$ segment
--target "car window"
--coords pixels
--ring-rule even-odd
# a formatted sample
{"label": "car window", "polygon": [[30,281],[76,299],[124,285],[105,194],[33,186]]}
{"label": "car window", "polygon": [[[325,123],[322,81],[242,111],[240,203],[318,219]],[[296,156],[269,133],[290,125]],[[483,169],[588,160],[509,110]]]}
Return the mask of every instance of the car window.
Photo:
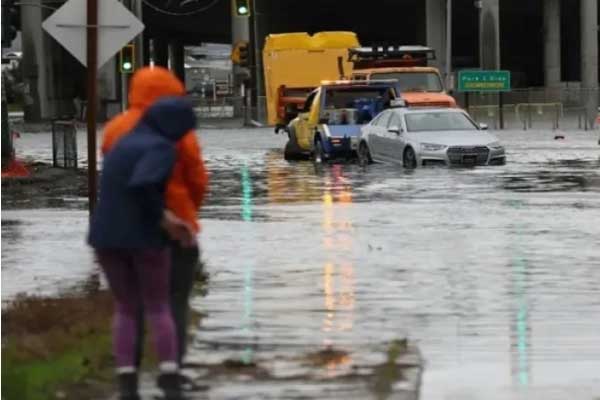
{"label": "car window", "polygon": [[438,112],[407,113],[405,117],[406,124],[408,132],[431,131],[465,130],[478,130],[478,128],[465,114],[458,112],[447,112],[442,111]]}
{"label": "car window", "polygon": [[387,127],[388,122],[390,118],[391,113],[389,112],[383,112],[379,117],[376,123],[376,126],[381,127]]}
{"label": "car window", "polygon": [[390,127],[396,127],[401,128],[401,121],[398,115],[394,113],[390,113],[392,114],[391,118],[390,118],[387,126]]}
{"label": "car window", "polygon": [[377,115],[371,122],[370,124],[374,126],[377,126],[379,120],[383,114],[382,112],[381,114]]}

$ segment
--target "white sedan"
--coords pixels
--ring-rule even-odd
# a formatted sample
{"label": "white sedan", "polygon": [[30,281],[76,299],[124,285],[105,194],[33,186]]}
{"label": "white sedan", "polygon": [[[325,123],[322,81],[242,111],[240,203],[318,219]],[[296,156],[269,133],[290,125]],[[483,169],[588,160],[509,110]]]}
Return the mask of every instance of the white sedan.
{"label": "white sedan", "polygon": [[359,162],[363,165],[376,161],[401,163],[407,168],[428,165],[505,165],[505,150],[496,137],[485,131],[488,126],[476,124],[465,111],[454,108],[392,108],[382,112],[363,128],[358,150]]}

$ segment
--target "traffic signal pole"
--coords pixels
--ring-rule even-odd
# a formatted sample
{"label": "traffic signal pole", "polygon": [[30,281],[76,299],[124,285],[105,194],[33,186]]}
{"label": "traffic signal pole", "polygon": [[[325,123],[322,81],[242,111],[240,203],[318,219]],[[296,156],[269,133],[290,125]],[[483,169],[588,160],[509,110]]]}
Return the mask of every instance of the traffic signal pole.
{"label": "traffic signal pole", "polygon": [[252,12],[251,14],[253,33],[252,41],[253,39],[254,60],[253,67],[255,88],[256,106],[256,120],[260,121],[264,113],[264,108],[262,102],[264,99],[264,86],[262,76],[262,49],[260,45],[260,36],[259,27],[260,27],[258,19],[259,16],[257,4],[258,0],[254,0],[251,2]]}
{"label": "traffic signal pole", "polygon": [[88,156],[88,191],[89,211],[91,216],[95,208],[97,197],[97,162],[96,155],[97,151],[96,134],[97,89],[97,66],[98,44],[97,38],[98,24],[98,5],[97,0],[87,0],[87,108],[87,134]]}
{"label": "traffic signal pole", "polygon": [[[119,65],[121,93],[121,111],[123,112],[127,109],[128,103],[128,79],[127,75],[123,73],[122,68],[122,49],[121,51],[119,61]],[[123,4],[127,9],[131,10],[131,0],[122,0]]]}

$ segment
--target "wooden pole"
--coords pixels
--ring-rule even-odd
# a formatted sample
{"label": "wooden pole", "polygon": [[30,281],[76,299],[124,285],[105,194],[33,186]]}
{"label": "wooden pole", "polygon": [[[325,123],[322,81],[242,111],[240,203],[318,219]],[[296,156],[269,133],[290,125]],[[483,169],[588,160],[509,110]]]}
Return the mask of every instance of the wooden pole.
{"label": "wooden pole", "polygon": [[97,94],[97,58],[98,6],[97,0],[87,0],[87,108],[87,127],[88,161],[88,191],[89,211],[91,216],[96,205],[97,195],[97,191],[96,128]]}

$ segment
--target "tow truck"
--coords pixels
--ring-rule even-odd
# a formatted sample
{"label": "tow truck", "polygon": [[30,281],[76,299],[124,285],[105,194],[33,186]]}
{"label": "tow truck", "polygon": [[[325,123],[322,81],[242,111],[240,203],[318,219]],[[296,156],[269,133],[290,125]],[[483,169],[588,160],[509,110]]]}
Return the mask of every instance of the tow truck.
{"label": "tow truck", "polygon": [[333,32],[320,32],[310,35],[305,32],[299,32],[279,34],[271,34],[266,37],[263,52],[263,57],[268,123],[278,130],[283,128],[304,108],[304,104],[309,94],[320,85],[322,80],[334,80],[339,79],[339,60],[342,60],[342,67],[347,70],[351,70],[351,64],[348,58],[348,49],[360,46],[355,32],[335,31]]}
{"label": "tow truck", "polygon": [[456,107],[456,101],[446,93],[440,73],[436,68],[428,66],[428,62],[435,59],[435,51],[431,48],[423,46],[403,46],[376,45],[369,47],[349,48],[349,60],[353,66],[351,77],[355,80],[364,80],[395,79],[399,82],[403,97],[408,107]]}
{"label": "tow truck", "polygon": [[386,108],[405,105],[397,80],[381,80],[359,81],[343,80],[345,81],[325,81],[316,89],[309,94],[300,113],[285,128],[289,138],[284,150],[284,156],[286,160],[299,160],[311,158],[317,163],[340,158],[350,159],[355,157],[361,133],[361,127]]}

